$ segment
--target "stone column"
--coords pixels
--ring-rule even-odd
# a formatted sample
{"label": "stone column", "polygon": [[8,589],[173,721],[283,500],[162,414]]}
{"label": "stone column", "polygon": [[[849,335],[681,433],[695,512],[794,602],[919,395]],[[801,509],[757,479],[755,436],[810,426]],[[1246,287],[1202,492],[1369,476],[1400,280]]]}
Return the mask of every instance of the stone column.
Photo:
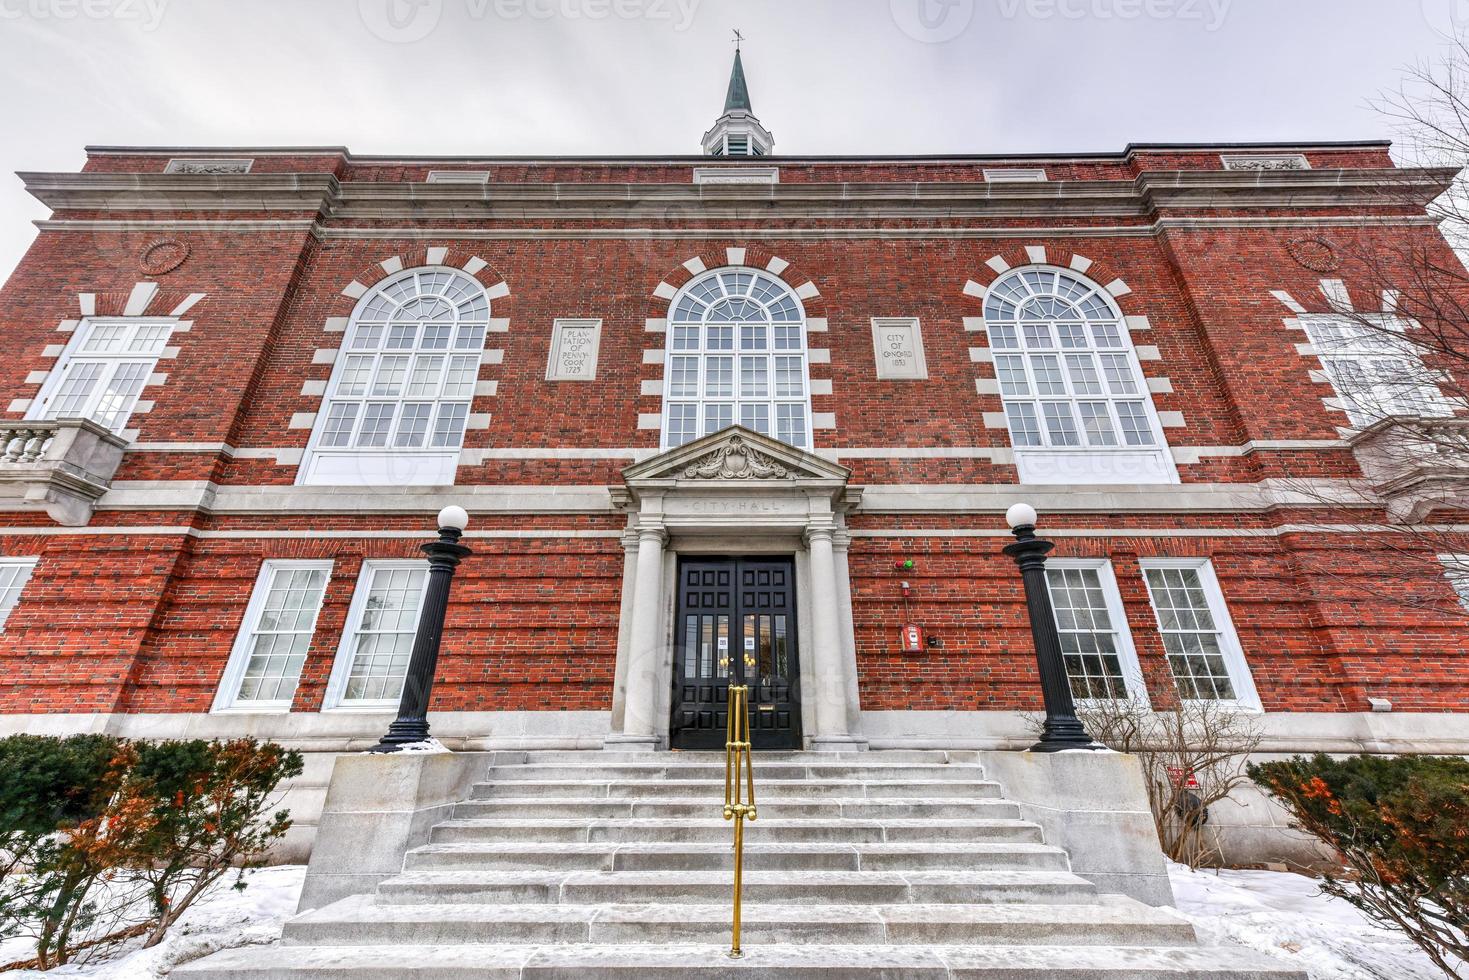
{"label": "stone column", "polygon": [[841,657],[847,725],[845,729],[857,743],[858,748],[865,749],[868,743],[862,734],[858,670],[857,666],[849,562],[850,533],[843,527],[835,531],[833,543],[836,573],[835,585],[839,606],[839,621],[841,641]]}
{"label": "stone column", "polygon": [[610,736],[606,743],[609,748],[652,751],[657,748],[656,722],[659,662],[659,626],[663,584],[663,561],[666,532],[662,526],[646,525],[639,528],[637,534],[636,582],[632,608],[632,619],[627,656],[622,734]]}
{"label": "stone column", "polygon": [[813,619],[812,629],[813,645],[811,669],[816,683],[807,689],[814,690],[816,699],[814,707],[816,730],[811,736],[810,745],[816,751],[851,751],[857,747],[848,730],[843,645],[840,629],[839,598],[836,586],[836,566],[833,541],[836,528],[829,524],[813,524],[804,532],[809,551],[812,589],[811,604]]}
{"label": "stone column", "polygon": [[627,679],[630,642],[637,578],[637,559],[639,544],[637,532],[630,529],[623,534],[624,562],[622,591],[621,595],[610,732],[619,733],[623,731],[627,690]]}

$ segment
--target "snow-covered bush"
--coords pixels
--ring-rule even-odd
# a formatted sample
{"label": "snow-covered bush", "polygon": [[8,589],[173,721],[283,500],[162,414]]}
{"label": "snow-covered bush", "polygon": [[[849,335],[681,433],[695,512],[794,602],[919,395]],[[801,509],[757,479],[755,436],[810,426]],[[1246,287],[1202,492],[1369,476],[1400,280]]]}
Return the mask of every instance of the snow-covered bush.
{"label": "snow-covered bush", "polygon": [[1315,836],[1337,852],[1348,873],[1326,878],[1322,889],[1353,904],[1379,922],[1405,932],[1447,975],[1463,979],[1469,956],[1469,762],[1462,758],[1358,756],[1341,760],[1319,755],[1251,766],[1250,776],[1285,806],[1301,829]]}

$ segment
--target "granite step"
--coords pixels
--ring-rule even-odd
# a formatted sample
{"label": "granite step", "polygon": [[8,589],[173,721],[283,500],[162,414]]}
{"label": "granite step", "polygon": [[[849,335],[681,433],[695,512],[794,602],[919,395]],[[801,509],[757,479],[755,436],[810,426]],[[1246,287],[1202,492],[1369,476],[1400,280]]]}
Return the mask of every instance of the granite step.
{"label": "granite step", "polygon": [[[710,799],[723,799],[724,777],[721,771],[717,778],[670,781],[659,779],[620,780],[590,779],[523,780],[475,783],[471,788],[470,799],[521,798],[581,798],[638,799],[642,798],[704,796]],[[1002,792],[997,782],[976,779],[935,781],[911,780],[862,781],[858,780],[807,780],[793,779],[757,781],[757,798],[762,799],[817,796],[837,796],[854,799],[918,798],[922,799],[955,798],[1001,798]]]}
{"label": "granite step", "polygon": [[[712,794],[704,797],[671,797],[652,800],[636,799],[581,799],[505,798],[459,803],[452,813],[456,819],[496,818],[577,818],[596,819],[619,818],[656,818],[669,819],[707,816],[721,811],[722,796]],[[1003,799],[955,800],[890,799],[877,801],[830,796],[805,798],[765,797],[758,800],[758,813],[763,818],[938,819],[983,818],[1019,819],[1019,806]]]}
{"label": "granite step", "polygon": [[[733,854],[729,841],[717,842],[548,843],[480,842],[432,844],[409,851],[404,870],[519,870],[656,871],[733,869]],[[1066,851],[1045,844],[1017,842],[951,842],[854,844],[838,842],[753,842],[746,845],[744,861],[746,869],[795,871],[814,870],[976,870],[1006,868],[1069,870]]]}
{"label": "granite step", "polygon": [[[744,878],[744,899],[755,904],[991,904],[1014,903],[1075,904],[1095,902],[1097,892],[1091,883],[1069,872],[1056,870],[996,869],[989,870],[857,871],[808,871],[795,876],[783,871],[750,871]],[[731,879],[724,871],[629,871],[625,872],[549,871],[413,871],[380,881],[377,895],[387,905],[420,904],[717,904],[731,900]]]}
{"label": "granite step", "polygon": [[173,970],[176,980],[470,980],[715,980],[743,976],[765,980],[848,980],[862,976],[888,980],[1307,980],[1305,973],[1255,951],[1238,948],[1163,947],[981,946],[896,946],[793,944],[748,947],[740,960],[729,959],[724,944],[648,946],[570,944],[551,946],[494,945],[301,947],[297,946],[229,950]]}
{"label": "granite step", "polygon": [[[980,764],[984,753],[973,750],[936,750],[882,750],[878,752],[839,752],[821,753],[817,760],[824,764],[857,762],[872,765],[909,763],[944,764]],[[725,751],[721,749],[708,751],[676,750],[659,753],[603,750],[595,753],[596,760],[613,763],[692,764],[723,764]],[[587,763],[589,754],[587,750],[531,750],[523,752],[496,752],[496,764]],[[757,750],[753,753],[756,762],[793,762],[810,763],[813,759],[812,752]]]}
{"label": "granite step", "polygon": [[[596,778],[620,782],[627,780],[724,780],[725,766],[722,760],[717,763],[669,763],[665,762],[576,764],[560,763],[517,765],[493,765],[487,768],[486,779],[491,782]],[[976,780],[983,777],[983,767],[978,765],[911,763],[901,764],[850,762],[846,763],[770,762],[759,761],[753,766],[757,784],[764,780],[811,780],[842,779],[900,781]]]}
{"label": "granite step", "polygon": [[[1194,927],[1174,911],[1153,908],[1113,895],[1091,905],[885,905],[833,906],[744,904],[742,912],[742,937],[748,946],[788,943],[919,945],[923,944],[1006,945],[1033,943],[1087,946],[1175,946],[1195,943]],[[722,943],[730,939],[730,905],[472,905],[387,905],[359,895],[298,917],[287,924],[284,939],[287,944],[328,946],[478,944],[555,944]]]}
{"label": "granite step", "polygon": [[[697,841],[710,842],[729,841],[731,834],[730,823],[717,816],[694,819],[633,818],[616,820],[540,819],[451,819],[436,824],[431,833],[430,843],[482,841],[567,842]],[[1018,819],[923,820],[919,819],[864,820],[833,818],[823,819],[785,819],[763,818],[746,824],[746,841],[793,842],[830,841],[853,843],[955,841],[1042,841],[1038,825]]]}

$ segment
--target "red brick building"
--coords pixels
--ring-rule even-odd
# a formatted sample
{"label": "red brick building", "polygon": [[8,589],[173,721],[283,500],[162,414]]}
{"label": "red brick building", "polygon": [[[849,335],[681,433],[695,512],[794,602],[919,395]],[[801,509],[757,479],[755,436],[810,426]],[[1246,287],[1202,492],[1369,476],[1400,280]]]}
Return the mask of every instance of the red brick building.
{"label": "red brick building", "polygon": [[471,557],[456,579],[435,695],[435,734],[457,745],[700,747],[709,741],[719,680],[749,661],[764,744],[815,747],[1016,745],[1040,700],[1019,578],[1002,549],[1007,505],[1033,503],[1057,549],[1050,578],[1078,697],[1210,698],[1260,712],[1268,748],[1469,751],[1469,639],[1450,577],[1425,566],[1405,573],[1385,514],[1452,524],[1455,511],[1401,489],[1326,506],[1324,492],[1362,482],[1360,418],[1318,346],[1347,309],[1393,310],[1351,261],[1361,251],[1415,242],[1455,261],[1425,209],[1451,175],[1394,168],[1385,143],[1128,147],[1125,152],[1021,157],[784,158],[753,114],[740,75],[700,157],[446,158],[357,156],[342,148],[91,148],[81,172],[21,175],[53,213],[0,295],[5,455],[0,464],[0,709],[6,730],[104,730],[143,735],[257,733],[321,752],[305,783],[323,783],[329,754],[375,741],[396,705],[425,576],[418,546],[445,503],[469,510]]}

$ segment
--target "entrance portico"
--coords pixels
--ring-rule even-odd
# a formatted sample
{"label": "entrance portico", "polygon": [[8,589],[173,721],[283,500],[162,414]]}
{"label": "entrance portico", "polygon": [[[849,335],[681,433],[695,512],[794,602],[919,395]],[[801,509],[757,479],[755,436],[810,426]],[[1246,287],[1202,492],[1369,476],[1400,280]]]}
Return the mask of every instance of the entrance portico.
{"label": "entrance portico", "polygon": [[[626,555],[609,748],[654,750],[669,747],[679,637],[675,632],[679,559],[789,556],[795,564],[795,649],[800,657],[796,697],[792,698],[806,749],[848,752],[866,747],[861,735],[845,516],[860,503],[861,489],[848,486],[848,469],[737,425],[624,469],[624,486],[612,488],[613,503],[629,515],[624,544]],[[717,654],[743,658],[745,645],[736,639]]]}

